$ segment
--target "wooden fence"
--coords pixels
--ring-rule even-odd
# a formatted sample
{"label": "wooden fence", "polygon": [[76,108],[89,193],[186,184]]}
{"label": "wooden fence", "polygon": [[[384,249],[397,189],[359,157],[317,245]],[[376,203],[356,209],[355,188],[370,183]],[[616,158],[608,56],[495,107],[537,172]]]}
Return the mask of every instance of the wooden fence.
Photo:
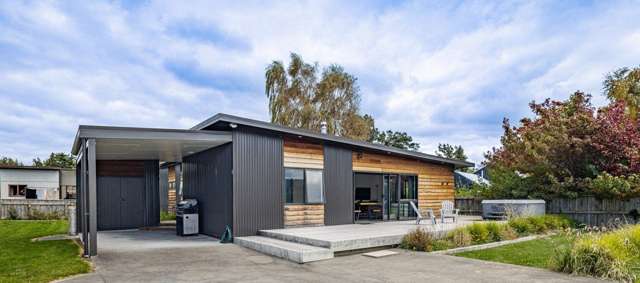
{"label": "wooden fence", "polygon": [[75,200],[71,199],[59,200],[47,200],[25,199],[2,199],[0,202],[0,219],[5,219],[10,217],[10,213],[15,213],[19,219],[27,219],[36,214],[41,214],[39,215],[48,214],[48,215],[57,214],[63,216],[67,216],[69,206],[70,207],[75,207]]}
{"label": "wooden fence", "polygon": [[[612,224],[617,221],[621,221],[627,223],[637,223],[640,219],[634,218],[632,212],[634,209],[640,212],[640,198],[636,198],[628,200],[606,199],[598,199],[594,197],[583,197],[574,199],[554,199],[546,201],[546,213],[551,214],[562,214],[578,222],[593,226],[595,225],[599,226]],[[482,199],[467,197],[459,197],[455,199],[455,206],[459,209],[461,214],[470,215],[482,215]]]}
{"label": "wooden fence", "polygon": [[554,214],[562,214],[580,223],[599,226],[611,224],[615,222],[620,221],[627,223],[635,223],[639,220],[634,218],[632,210],[640,211],[640,198],[636,198],[628,200],[606,199],[598,199],[594,197],[582,197],[574,199],[553,199],[547,202],[547,213]]}
{"label": "wooden fence", "polygon": [[467,215],[482,215],[482,208],[481,203],[482,199],[470,197],[456,197],[455,200],[455,208],[459,209],[460,210],[460,214]]}

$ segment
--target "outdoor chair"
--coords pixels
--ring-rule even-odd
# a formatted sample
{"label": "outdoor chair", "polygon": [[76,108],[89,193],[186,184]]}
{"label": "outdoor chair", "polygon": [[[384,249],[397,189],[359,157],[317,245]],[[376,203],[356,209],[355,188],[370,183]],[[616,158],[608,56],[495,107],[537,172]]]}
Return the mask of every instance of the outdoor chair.
{"label": "outdoor chair", "polygon": [[[421,213],[413,201],[410,201],[411,206],[417,216],[416,221],[416,225],[419,225],[422,220],[424,219]],[[432,209],[428,209],[427,211],[428,217],[431,223],[435,225],[436,223],[436,219],[435,214],[434,214]]]}
{"label": "outdoor chair", "polygon": [[452,218],[454,222],[458,222],[457,221],[459,210],[454,208],[454,203],[451,201],[442,201],[441,212],[440,210],[441,218],[441,223],[444,223],[446,218]]}

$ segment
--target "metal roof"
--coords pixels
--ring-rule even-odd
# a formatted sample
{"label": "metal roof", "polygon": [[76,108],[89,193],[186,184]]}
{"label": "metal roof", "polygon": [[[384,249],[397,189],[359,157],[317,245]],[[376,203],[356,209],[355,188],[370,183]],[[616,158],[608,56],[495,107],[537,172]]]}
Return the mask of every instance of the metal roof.
{"label": "metal roof", "polygon": [[240,117],[222,113],[220,113],[211,117],[191,128],[191,130],[201,130],[218,123],[230,123],[252,127],[287,134],[310,138],[342,144],[364,149],[368,149],[425,161],[433,163],[451,164],[457,167],[473,167],[474,163],[458,160],[441,157],[416,151],[405,150],[387,146],[335,136],[318,133],[304,129],[300,129],[283,126],[267,122]]}
{"label": "metal roof", "polygon": [[108,126],[91,126],[81,125],[78,129],[71,152],[77,155],[80,149],[81,139],[86,138],[96,139],[96,159],[108,159],[112,160],[131,159],[147,160],[156,159],[164,161],[178,161],[184,156],[232,141],[231,131],[216,131],[150,128],[116,127]]}

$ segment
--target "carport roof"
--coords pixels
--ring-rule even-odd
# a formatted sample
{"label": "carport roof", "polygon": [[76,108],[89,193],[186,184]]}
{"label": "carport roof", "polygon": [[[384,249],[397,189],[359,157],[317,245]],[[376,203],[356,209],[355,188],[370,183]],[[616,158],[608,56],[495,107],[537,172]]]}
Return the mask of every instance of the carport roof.
{"label": "carport roof", "polygon": [[98,160],[104,159],[115,160],[146,160],[179,161],[185,156],[232,141],[231,133],[226,131],[210,131],[194,130],[124,127],[79,125],[72,149],[72,154],[79,154],[81,139],[96,139],[96,156]]}
{"label": "carport roof", "polygon": [[266,122],[220,113],[211,117],[191,128],[193,130],[200,130],[208,128],[212,126],[216,128],[220,128],[224,129],[224,127],[215,127],[221,124],[234,124],[247,126],[276,132],[319,140],[351,146],[357,148],[367,149],[394,155],[407,157],[432,163],[449,164],[457,168],[468,167],[473,167],[474,163],[427,154],[420,152],[407,150],[361,141],[330,135],[314,132],[307,130],[288,127]]}

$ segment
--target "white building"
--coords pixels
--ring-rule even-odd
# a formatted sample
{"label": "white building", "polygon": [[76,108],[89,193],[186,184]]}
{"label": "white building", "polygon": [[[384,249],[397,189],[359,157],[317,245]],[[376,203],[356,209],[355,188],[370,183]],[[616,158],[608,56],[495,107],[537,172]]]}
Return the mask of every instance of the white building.
{"label": "white building", "polygon": [[60,199],[60,168],[40,168],[25,166],[14,166],[12,167],[0,167],[0,199]]}

